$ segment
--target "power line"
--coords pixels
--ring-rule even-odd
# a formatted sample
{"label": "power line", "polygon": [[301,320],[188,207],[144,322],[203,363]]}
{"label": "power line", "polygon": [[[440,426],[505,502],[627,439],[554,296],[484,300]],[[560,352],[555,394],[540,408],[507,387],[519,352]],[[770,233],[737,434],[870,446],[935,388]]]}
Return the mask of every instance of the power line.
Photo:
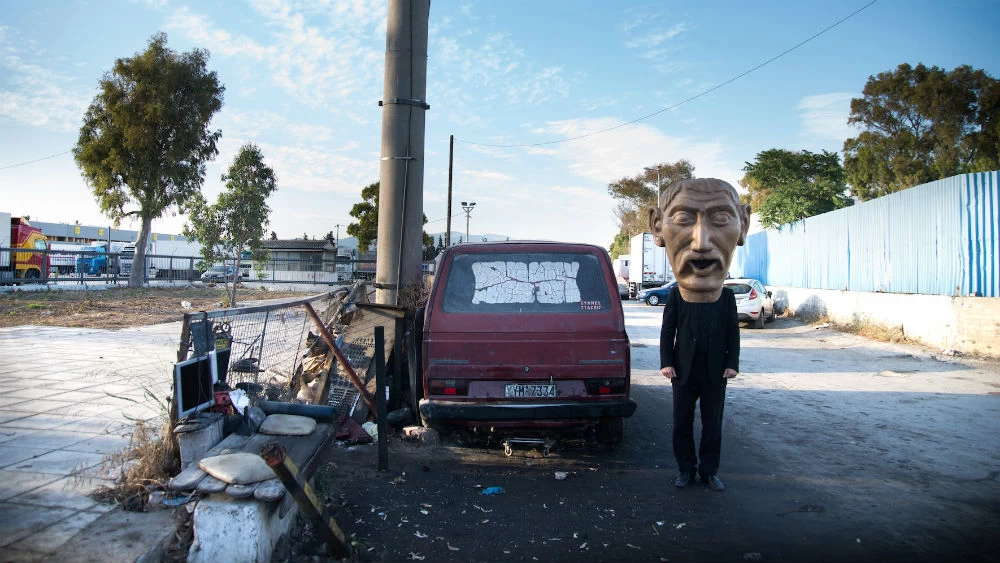
{"label": "power line", "polygon": [[17,167],[35,163],[67,154],[68,154],[72,151],[65,151],[60,153],[29,161],[23,162],[16,164],[0,167],[0,170],[4,170]]}
{"label": "power line", "polygon": [[35,163],[68,154],[73,151],[68,150],[63,152],[33,160],[19,163],[2,167],[0,167],[0,170],[4,170],[17,167]]}
{"label": "power line", "polygon": [[470,145],[499,148],[533,147],[558,144],[570,141],[594,136],[621,128],[650,118],[704,96],[729,84],[763,67],[788,54],[822,35],[875,4],[879,0],[871,0],[870,2],[820,31],[777,55],[721,83],[679,102],[635,119],[593,132],[557,140],[536,143],[514,144],[496,144],[482,143],[464,140],[456,137],[455,140]]}

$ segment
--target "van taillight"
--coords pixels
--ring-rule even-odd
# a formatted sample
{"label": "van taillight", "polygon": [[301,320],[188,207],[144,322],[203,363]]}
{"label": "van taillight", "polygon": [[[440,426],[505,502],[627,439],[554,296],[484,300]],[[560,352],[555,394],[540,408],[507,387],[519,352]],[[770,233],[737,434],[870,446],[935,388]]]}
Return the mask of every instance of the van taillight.
{"label": "van taillight", "polygon": [[467,390],[468,384],[466,380],[462,379],[431,379],[429,383],[429,393],[439,395],[467,395]]}
{"label": "van taillight", "polygon": [[604,378],[602,379],[589,379],[585,382],[588,395],[621,394],[625,392],[625,378]]}
{"label": "van taillight", "polygon": [[751,291],[749,295],[749,299],[752,300],[756,299],[757,297],[757,291],[756,293],[755,289],[751,288]]}

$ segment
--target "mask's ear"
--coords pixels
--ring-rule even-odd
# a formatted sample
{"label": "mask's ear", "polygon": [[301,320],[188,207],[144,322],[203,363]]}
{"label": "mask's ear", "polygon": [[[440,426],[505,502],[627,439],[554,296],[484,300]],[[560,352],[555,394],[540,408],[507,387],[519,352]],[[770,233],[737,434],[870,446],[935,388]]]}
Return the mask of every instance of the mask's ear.
{"label": "mask's ear", "polygon": [[751,209],[750,204],[742,204],[738,205],[740,222],[741,223],[739,239],[737,245],[741,246],[745,244],[750,221]]}
{"label": "mask's ear", "polygon": [[650,206],[647,210],[650,230],[653,234],[654,241],[657,246],[661,247],[665,247],[665,241],[661,233],[663,216],[661,209],[657,206]]}

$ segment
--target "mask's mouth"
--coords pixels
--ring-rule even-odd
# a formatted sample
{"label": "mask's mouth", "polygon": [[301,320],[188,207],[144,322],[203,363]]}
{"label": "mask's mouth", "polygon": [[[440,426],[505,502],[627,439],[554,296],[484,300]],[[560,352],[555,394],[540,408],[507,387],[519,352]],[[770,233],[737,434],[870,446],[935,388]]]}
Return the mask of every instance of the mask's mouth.
{"label": "mask's mouth", "polygon": [[695,259],[688,262],[694,270],[696,274],[704,273],[712,269],[712,267],[719,263],[715,260],[709,259]]}

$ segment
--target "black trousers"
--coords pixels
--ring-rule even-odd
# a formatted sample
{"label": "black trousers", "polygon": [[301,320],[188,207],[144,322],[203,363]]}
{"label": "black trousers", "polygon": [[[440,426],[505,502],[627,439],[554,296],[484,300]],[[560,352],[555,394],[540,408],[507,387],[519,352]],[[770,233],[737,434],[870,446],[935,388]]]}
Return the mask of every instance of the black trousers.
{"label": "black trousers", "polygon": [[[722,425],[726,386],[727,381],[719,376],[717,380],[710,381],[706,370],[694,368],[687,381],[682,385],[673,382],[673,448],[679,471],[683,473],[699,473],[703,476],[713,475],[718,472],[721,452]],[[694,439],[694,418],[696,405],[700,401],[702,430],[698,455],[696,455]]]}

